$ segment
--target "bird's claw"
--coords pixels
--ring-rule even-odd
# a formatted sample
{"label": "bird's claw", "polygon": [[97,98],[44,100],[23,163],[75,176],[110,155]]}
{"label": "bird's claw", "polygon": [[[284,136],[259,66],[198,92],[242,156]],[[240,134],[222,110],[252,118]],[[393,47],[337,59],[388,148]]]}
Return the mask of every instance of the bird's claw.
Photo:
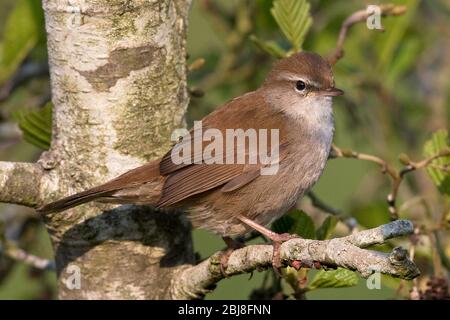
{"label": "bird's claw", "polygon": [[224,277],[228,277],[226,273],[226,272],[228,265],[228,261],[232,253],[236,250],[245,247],[245,244],[239,241],[234,240],[229,237],[223,237],[223,239],[228,247],[225,250],[220,253],[220,270],[222,274]]}
{"label": "bird's claw", "polygon": [[283,243],[287,241],[292,239],[299,238],[299,236],[293,235],[288,233],[285,233],[281,234],[275,234],[277,235],[271,237],[273,247],[272,264],[275,274],[276,274],[281,277],[281,266],[282,268],[280,253],[280,248]]}

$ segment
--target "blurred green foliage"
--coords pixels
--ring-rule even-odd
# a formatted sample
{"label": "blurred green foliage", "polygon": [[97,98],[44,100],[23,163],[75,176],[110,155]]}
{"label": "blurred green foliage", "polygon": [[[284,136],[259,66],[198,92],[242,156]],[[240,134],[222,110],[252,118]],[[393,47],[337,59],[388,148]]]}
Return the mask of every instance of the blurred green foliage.
{"label": "blurred green foliage", "polygon": [[[450,142],[447,130],[440,130],[435,132],[430,140],[425,143],[424,148],[424,155],[428,157],[432,156],[447,148],[450,144]],[[437,167],[427,167],[427,171],[438,188],[440,192],[450,197],[450,175],[445,173]],[[436,159],[433,163],[438,166],[450,166],[450,155],[447,156]]]}
{"label": "blurred green foliage", "polygon": [[44,17],[40,1],[32,0],[19,0],[6,20],[3,30],[3,35],[0,47],[0,84],[6,81],[18,68],[21,64],[29,55],[32,50],[39,45],[45,45]]}

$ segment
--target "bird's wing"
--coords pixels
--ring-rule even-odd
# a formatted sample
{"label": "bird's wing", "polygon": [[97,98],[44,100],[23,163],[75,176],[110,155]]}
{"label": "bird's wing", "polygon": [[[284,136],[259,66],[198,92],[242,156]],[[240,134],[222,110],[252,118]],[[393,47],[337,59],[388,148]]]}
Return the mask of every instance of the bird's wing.
{"label": "bird's wing", "polygon": [[[222,186],[222,192],[230,192],[238,189],[246,185],[258,177],[263,164],[259,163],[249,163],[248,159],[253,155],[254,150],[249,150],[246,142],[245,157],[245,163],[239,164],[227,164],[227,154],[213,154],[216,159],[223,159],[223,164],[214,163],[206,165],[204,157],[202,162],[173,164],[170,151],[161,159],[160,173],[167,177],[158,204],[159,208],[169,206],[195,195]],[[203,119],[203,128],[212,128],[219,129],[225,141],[225,129],[267,129],[279,129],[280,154],[279,159],[283,158],[287,151],[287,143],[281,116],[267,106],[258,92],[252,92],[231,101]],[[191,147],[191,160],[202,158],[201,152],[195,152]],[[203,149],[211,143],[208,141],[203,143]],[[221,150],[227,150],[224,146]]]}

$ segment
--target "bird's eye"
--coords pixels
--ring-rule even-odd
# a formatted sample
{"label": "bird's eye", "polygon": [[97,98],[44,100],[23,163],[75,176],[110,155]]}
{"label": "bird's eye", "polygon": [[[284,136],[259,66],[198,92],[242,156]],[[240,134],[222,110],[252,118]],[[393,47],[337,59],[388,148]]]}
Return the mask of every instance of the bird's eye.
{"label": "bird's eye", "polygon": [[299,91],[304,91],[306,89],[306,85],[304,81],[299,80],[299,81],[296,82],[296,90]]}

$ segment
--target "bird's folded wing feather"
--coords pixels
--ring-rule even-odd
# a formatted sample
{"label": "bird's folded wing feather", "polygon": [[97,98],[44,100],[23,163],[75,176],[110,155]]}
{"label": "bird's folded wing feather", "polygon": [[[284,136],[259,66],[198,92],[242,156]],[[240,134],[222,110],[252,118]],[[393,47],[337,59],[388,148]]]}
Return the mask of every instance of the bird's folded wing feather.
{"label": "bird's folded wing feather", "polygon": [[[167,177],[163,187],[161,197],[157,205],[161,207],[169,206],[195,195],[222,186],[221,192],[231,192],[244,186],[260,176],[260,170],[264,165],[258,162],[249,164],[248,160],[252,153],[247,147],[245,151],[245,164],[227,164],[227,154],[214,154],[215,159],[223,159],[223,164],[213,163],[208,165],[202,151],[191,149],[191,161],[180,164],[173,163],[170,150],[162,159],[160,165],[160,174]],[[214,128],[220,130],[225,141],[225,129],[256,129],[279,129],[279,161],[284,158],[287,152],[287,144],[286,137],[280,116],[277,112],[270,109],[258,92],[252,92],[233,100],[203,119],[203,128]],[[203,149],[211,142],[203,141]],[[195,159],[204,159],[200,162],[193,163]],[[253,124],[258,124],[257,127],[252,127]],[[191,130],[191,137],[195,132]],[[186,143],[184,139],[179,143]]]}

